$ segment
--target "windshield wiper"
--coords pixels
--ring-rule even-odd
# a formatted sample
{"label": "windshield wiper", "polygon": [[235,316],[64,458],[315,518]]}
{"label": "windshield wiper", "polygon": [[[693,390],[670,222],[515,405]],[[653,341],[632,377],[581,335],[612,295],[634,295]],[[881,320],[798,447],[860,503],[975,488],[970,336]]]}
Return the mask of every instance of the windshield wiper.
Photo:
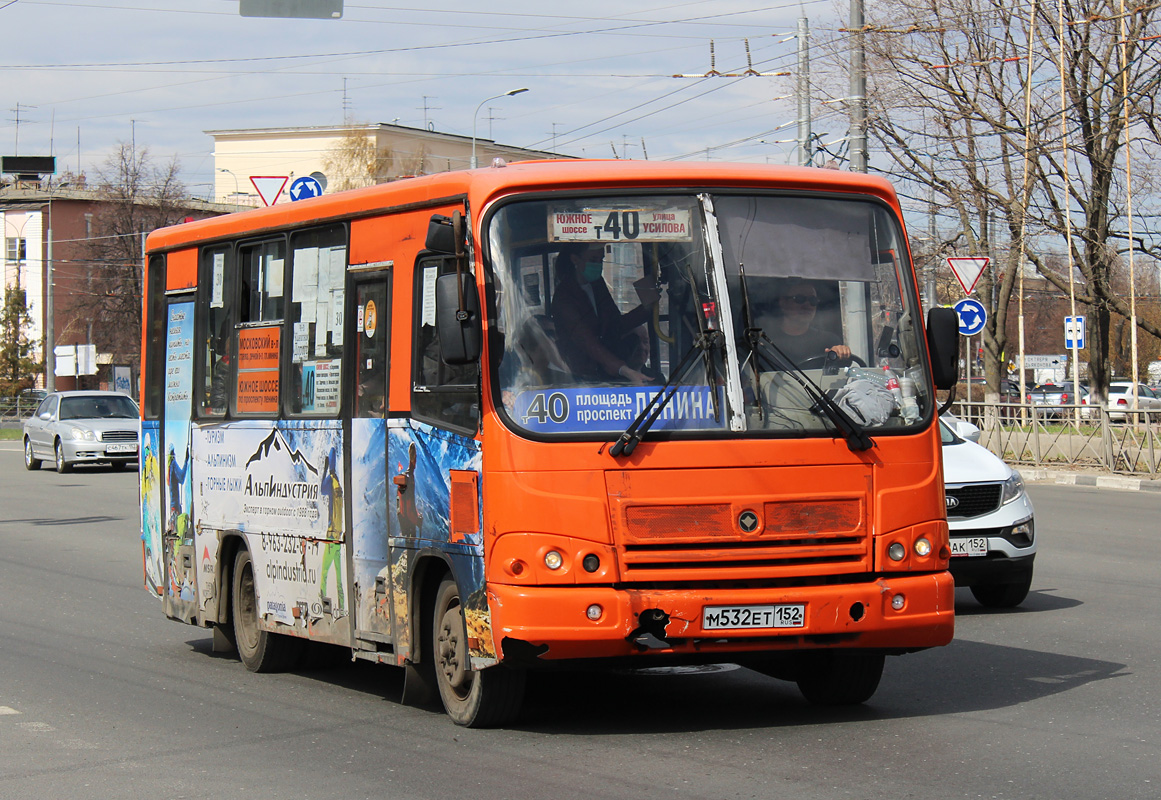
{"label": "windshield wiper", "polygon": [[[692,346],[667,381],[642,410],[612,446],[609,453],[614,457],[631,455],[643,436],[647,432],[674,395],[682,380],[697,362],[697,355],[703,354],[709,367],[711,351],[724,346],[724,335],[716,329],[707,328],[696,337]],[[713,407],[715,420],[720,421],[719,411],[716,402]],[[707,371],[707,378],[713,373]]]}
{"label": "windshield wiper", "polygon": [[756,341],[762,355],[776,368],[789,374],[803,389],[814,402],[812,409],[816,408],[825,414],[843,436],[851,452],[859,452],[871,449],[875,446],[875,442],[860,424],[856,421],[775,345],[763,331],[757,328]]}

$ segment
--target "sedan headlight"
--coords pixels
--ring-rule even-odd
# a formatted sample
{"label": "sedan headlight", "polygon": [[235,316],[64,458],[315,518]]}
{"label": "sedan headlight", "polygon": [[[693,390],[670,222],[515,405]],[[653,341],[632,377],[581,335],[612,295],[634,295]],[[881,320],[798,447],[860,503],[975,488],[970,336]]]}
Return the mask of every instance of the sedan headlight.
{"label": "sedan headlight", "polygon": [[1010,478],[1004,482],[1002,491],[1001,504],[1007,504],[1023,496],[1025,492],[1025,485],[1019,472],[1014,470]]}
{"label": "sedan headlight", "polygon": [[95,440],[95,436],[92,430],[77,427],[73,427],[70,432],[71,437],[75,440],[82,440],[91,441]]}

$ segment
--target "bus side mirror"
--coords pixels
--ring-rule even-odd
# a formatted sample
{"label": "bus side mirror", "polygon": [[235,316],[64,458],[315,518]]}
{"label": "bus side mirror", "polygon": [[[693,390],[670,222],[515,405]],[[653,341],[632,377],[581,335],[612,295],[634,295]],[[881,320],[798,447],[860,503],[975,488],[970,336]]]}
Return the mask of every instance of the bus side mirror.
{"label": "bus side mirror", "polygon": [[[450,274],[439,276],[436,281],[436,322],[442,360],[449,365],[471,364],[479,358],[481,351],[481,325],[478,294],[473,274],[466,271],[460,274]],[[462,287],[456,280],[462,280]]]}
{"label": "bus side mirror", "polygon": [[936,389],[943,390],[951,389],[958,381],[959,340],[959,322],[957,313],[952,308],[934,307],[929,310],[927,320],[927,343],[932,365],[933,378]]}
{"label": "bus side mirror", "polygon": [[440,253],[458,255],[463,254],[462,237],[463,226],[461,212],[455,211],[451,217],[435,214],[430,218],[425,243],[426,249]]}

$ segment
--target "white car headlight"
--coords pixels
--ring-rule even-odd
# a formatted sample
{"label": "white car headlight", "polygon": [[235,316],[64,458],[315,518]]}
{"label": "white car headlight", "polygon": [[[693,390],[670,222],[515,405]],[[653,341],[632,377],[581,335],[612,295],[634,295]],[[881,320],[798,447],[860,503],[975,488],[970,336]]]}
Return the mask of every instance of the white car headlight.
{"label": "white car headlight", "polygon": [[1007,504],[1023,496],[1025,492],[1025,485],[1019,472],[1014,470],[1012,475],[1003,485],[1001,504]]}
{"label": "white car headlight", "polygon": [[70,432],[71,437],[75,440],[82,440],[93,441],[95,438],[93,431],[86,429],[75,427],[73,427]]}

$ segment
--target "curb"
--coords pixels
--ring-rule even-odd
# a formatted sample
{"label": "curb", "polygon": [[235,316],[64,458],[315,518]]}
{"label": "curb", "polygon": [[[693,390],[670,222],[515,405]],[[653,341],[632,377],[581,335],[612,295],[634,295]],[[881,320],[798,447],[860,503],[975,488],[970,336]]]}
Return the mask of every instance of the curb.
{"label": "curb", "polygon": [[1117,475],[1067,472],[1036,468],[1017,467],[1027,482],[1085,486],[1130,491],[1146,491],[1161,492],[1161,480],[1138,478]]}

